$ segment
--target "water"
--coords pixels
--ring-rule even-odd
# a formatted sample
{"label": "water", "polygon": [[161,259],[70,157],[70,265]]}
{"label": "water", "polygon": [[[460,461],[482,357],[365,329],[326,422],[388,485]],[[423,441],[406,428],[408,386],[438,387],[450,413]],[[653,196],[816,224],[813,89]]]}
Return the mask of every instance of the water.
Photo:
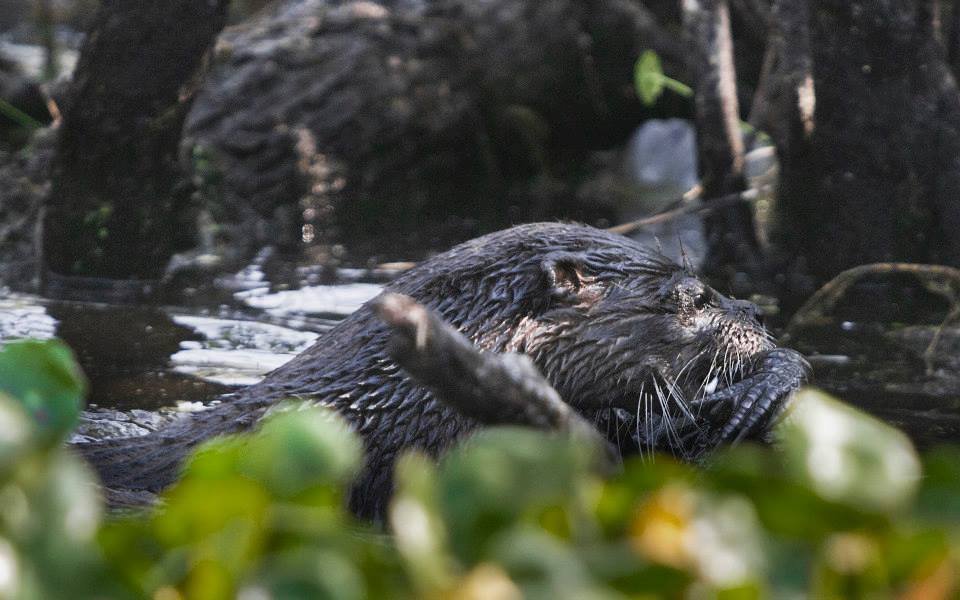
{"label": "water", "polygon": [[315,268],[296,269],[293,284],[285,277],[266,275],[259,260],[250,266],[233,275],[213,279],[203,290],[184,290],[180,298],[196,300],[176,305],[138,305],[57,301],[35,296],[0,292],[0,344],[11,339],[60,337],[72,348],[89,382],[88,405],[73,440],[139,435],[161,428],[184,411],[202,410],[223,393],[254,383],[311,345],[319,335],[381,291],[383,282],[400,271],[346,269],[334,274],[340,282],[321,286]]}
{"label": "water", "polygon": [[834,324],[805,328],[792,337],[789,343],[808,356],[814,368],[813,384],[869,412],[907,432],[918,446],[926,448],[942,443],[960,442],[960,327],[943,327],[935,351],[927,358],[926,353],[939,325],[914,325],[880,326],[876,323],[842,321]]}
{"label": "water", "polygon": [[[60,302],[29,295],[0,294],[0,342],[21,337],[48,338],[58,335],[72,347],[90,382],[89,405],[75,439],[144,434],[162,426],[182,412],[202,409],[221,394],[255,382],[311,345],[318,336],[382,290],[383,281],[397,274],[346,269],[336,273],[337,284],[316,284],[321,278],[314,270],[300,270],[295,283],[277,284],[255,264],[234,275],[216,279],[200,297],[208,304],[139,306],[84,302]],[[902,316],[886,315],[896,326],[872,322],[871,299],[858,299],[853,313],[838,314],[835,322],[792,332],[787,343],[809,357],[814,367],[814,384],[902,428],[921,446],[960,441],[960,327],[944,327],[933,355],[925,354],[940,322],[940,312],[925,316],[926,323],[902,324]]]}

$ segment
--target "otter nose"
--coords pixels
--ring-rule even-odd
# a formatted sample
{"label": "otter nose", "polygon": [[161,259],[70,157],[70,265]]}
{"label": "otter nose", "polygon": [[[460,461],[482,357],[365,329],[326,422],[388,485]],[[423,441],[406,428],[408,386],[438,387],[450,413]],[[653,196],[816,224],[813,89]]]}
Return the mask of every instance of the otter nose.
{"label": "otter nose", "polygon": [[733,311],[741,315],[745,318],[754,320],[758,322],[762,322],[762,314],[758,307],[754,303],[744,300],[732,300],[732,307]]}

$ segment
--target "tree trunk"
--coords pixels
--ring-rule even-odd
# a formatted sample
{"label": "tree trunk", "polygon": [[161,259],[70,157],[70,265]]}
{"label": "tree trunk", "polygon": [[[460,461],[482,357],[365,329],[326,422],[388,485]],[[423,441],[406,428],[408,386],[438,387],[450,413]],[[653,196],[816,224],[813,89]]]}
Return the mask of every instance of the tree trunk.
{"label": "tree trunk", "polygon": [[165,2],[142,0],[103,0],[85,41],[69,94],[63,106],[53,177],[53,187],[45,219],[44,248],[48,268],[57,274],[139,279],[157,278],[186,232],[192,231],[187,210],[190,192],[178,165],[178,148],[182,122],[191,101],[194,81],[206,53],[225,22],[228,0],[172,0]]}
{"label": "tree trunk", "polygon": [[[686,0],[683,4],[685,30],[692,49],[691,68],[694,78],[699,170],[706,198],[718,198],[744,189],[744,147],[740,131],[740,121],[730,24],[729,10],[725,0]],[[749,208],[741,205],[717,210],[707,218],[708,256],[706,270],[716,274],[722,266],[750,263],[755,258],[756,240]]]}
{"label": "tree trunk", "polygon": [[958,68],[960,65],[960,7],[955,2],[951,8],[950,17],[950,26],[947,41],[947,47],[948,61],[956,76]]}
{"label": "tree trunk", "polygon": [[804,8],[802,0],[783,0],[777,4],[781,13],[794,15],[781,26],[781,34],[789,40],[781,88],[789,91],[777,105],[790,127],[770,130],[776,139],[781,162],[781,181],[775,237],[798,262],[794,268],[812,274],[812,285],[860,263],[900,261],[960,263],[960,147],[960,94],[935,35],[935,5],[928,0],[918,3],[911,0],[811,0],[809,24],[813,86],[805,84],[803,47]]}

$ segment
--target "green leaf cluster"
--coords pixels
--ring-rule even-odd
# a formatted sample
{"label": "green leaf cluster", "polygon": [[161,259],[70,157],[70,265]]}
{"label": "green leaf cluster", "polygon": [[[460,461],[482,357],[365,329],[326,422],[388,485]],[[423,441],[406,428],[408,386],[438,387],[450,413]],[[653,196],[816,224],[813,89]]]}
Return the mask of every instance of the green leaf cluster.
{"label": "green leaf cluster", "polygon": [[83,384],[67,350],[57,342],[24,342],[0,354],[0,598],[424,598],[429,599],[598,598],[948,598],[960,591],[960,449],[944,448],[920,458],[901,433],[814,390],[801,391],[772,448],[744,446],[721,453],[699,469],[663,457],[629,460],[619,475],[606,480],[593,471],[595,450],[569,438],[510,428],[484,430],[437,462],[413,452],[399,460],[395,495],[384,524],[358,523],[344,507],[351,479],[363,465],[361,443],[335,415],[317,408],[279,410],[256,433],[213,440],[198,450],[158,506],[135,514],[105,516],[90,472],[61,446],[83,394]]}

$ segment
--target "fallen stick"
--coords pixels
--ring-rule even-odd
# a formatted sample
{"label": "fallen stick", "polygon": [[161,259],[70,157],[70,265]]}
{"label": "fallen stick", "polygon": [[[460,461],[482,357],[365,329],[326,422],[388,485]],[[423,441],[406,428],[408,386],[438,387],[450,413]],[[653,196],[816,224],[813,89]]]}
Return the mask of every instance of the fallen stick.
{"label": "fallen stick", "polygon": [[511,353],[483,353],[461,334],[435,314],[409,297],[399,294],[385,294],[374,301],[374,311],[393,330],[386,351],[414,380],[431,389],[438,399],[464,415],[486,425],[521,425],[541,430],[562,432],[586,440],[604,450],[601,469],[611,471],[618,468],[621,458],[617,449],[569,405],[564,402],[527,356]]}

